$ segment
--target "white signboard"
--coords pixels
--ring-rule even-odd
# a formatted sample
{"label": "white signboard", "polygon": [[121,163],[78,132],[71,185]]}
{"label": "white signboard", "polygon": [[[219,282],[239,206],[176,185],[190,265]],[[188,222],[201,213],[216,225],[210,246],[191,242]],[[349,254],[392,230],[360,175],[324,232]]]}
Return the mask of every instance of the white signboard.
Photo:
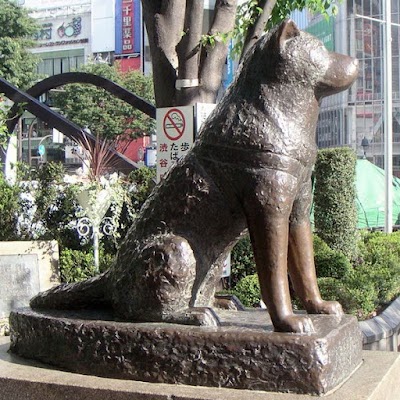
{"label": "white signboard", "polygon": [[229,277],[231,274],[231,253],[229,253],[224,263],[223,268],[222,277]]}
{"label": "white signboard", "polygon": [[196,103],[195,108],[196,131],[196,136],[200,129],[201,127],[204,122],[215,108],[216,104],[212,103]]}
{"label": "white signboard", "polygon": [[157,181],[160,181],[173,164],[187,153],[191,147],[194,141],[193,120],[193,106],[165,108],[157,109]]}

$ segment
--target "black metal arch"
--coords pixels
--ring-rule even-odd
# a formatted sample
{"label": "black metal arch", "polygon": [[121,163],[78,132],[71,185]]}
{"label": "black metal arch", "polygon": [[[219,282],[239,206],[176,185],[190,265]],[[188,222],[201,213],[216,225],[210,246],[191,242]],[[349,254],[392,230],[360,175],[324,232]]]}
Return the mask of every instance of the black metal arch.
{"label": "black metal arch", "polygon": [[[43,94],[51,90],[67,84],[76,83],[85,83],[94,85],[102,88],[146,114],[155,120],[156,116],[156,107],[152,104],[128,90],[106,78],[93,74],[81,72],[71,72],[52,76],[41,81],[40,81],[25,92],[32,97],[37,98]],[[16,100],[14,105],[9,112],[7,126],[9,132],[13,132],[19,116],[19,102]]]}

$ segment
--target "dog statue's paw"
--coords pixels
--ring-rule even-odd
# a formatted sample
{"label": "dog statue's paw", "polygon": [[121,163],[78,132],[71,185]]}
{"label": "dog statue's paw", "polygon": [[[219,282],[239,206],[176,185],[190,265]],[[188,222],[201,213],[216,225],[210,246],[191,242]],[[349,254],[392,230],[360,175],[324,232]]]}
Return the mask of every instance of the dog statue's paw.
{"label": "dog statue's paw", "polygon": [[185,310],[179,313],[175,313],[167,316],[162,319],[166,322],[189,325],[202,326],[220,326],[221,322],[217,314],[212,308],[208,307],[193,307]]}
{"label": "dog statue's paw", "polygon": [[293,314],[279,320],[274,323],[275,331],[282,332],[286,332],[304,334],[313,333],[315,332],[313,324],[311,320],[308,316],[304,315],[295,315]]}
{"label": "dog statue's paw", "polygon": [[321,301],[319,302],[311,303],[311,302],[307,305],[306,309],[308,313],[313,314],[326,314],[333,315],[338,317],[342,317],[344,313],[342,307],[340,303],[336,301]]}

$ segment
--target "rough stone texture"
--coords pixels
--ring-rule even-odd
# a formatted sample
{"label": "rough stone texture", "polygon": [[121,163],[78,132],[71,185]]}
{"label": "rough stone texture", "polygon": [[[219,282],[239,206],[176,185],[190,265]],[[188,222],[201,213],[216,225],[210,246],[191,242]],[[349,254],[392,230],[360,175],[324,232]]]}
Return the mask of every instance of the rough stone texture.
{"label": "rough stone texture", "polygon": [[20,308],[29,306],[29,302],[31,298],[40,292],[39,277],[39,268],[37,255],[33,254],[22,255],[18,254],[12,255],[4,255],[0,256],[0,318],[5,318],[13,310]]}
{"label": "rough stone texture", "polygon": [[[59,400],[63,399],[86,400],[222,400],[315,400],[316,396],[296,394],[290,394],[220,388],[214,388],[197,386],[175,385],[127,380],[121,380],[84,375],[58,370],[36,361],[21,358],[7,351],[10,343],[8,338],[0,338],[0,400],[19,400],[23,399],[36,400]],[[362,355],[364,362],[344,384],[324,399],[329,400],[398,400],[400,396],[400,386],[397,379],[400,374],[400,357],[399,353],[364,351]]]}
{"label": "rough stone texture", "polygon": [[331,316],[311,316],[318,333],[303,335],[273,332],[271,323],[265,328],[269,313],[262,311],[223,311],[220,315],[223,327],[198,327],[159,323],[128,323],[111,321],[109,316],[92,312],[37,312],[25,309],[10,314],[11,336],[11,351],[24,357],[38,360],[79,373],[117,378],[156,382],[270,391],[322,394],[331,390],[344,381],[361,364],[361,335],[355,318],[346,315],[340,322]]}
{"label": "rough stone texture", "polygon": [[40,291],[47,290],[60,283],[59,268],[58,269],[59,255],[58,242],[54,240],[52,241],[16,241],[0,242],[0,257],[4,255],[37,255],[39,266],[39,279]]}

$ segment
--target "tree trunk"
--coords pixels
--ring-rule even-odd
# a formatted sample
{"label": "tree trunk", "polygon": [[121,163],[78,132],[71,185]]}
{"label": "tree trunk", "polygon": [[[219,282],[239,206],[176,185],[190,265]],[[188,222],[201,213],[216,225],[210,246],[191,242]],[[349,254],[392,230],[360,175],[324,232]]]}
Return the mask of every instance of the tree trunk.
{"label": "tree trunk", "polygon": [[149,39],[152,61],[156,103],[156,107],[181,106],[193,104],[200,101],[214,103],[222,78],[223,69],[228,49],[228,42],[224,42],[219,34],[227,34],[232,31],[234,24],[237,0],[216,0],[213,22],[208,34],[215,37],[215,46],[208,45],[200,47],[204,9],[204,0],[156,0],[150,1],[142,0],[143,15]]}
{"label": "tree trunk", "polygon": [[[213,20],[210,28],[205,37],[212,38],[212,41],[202,40],[202,32],[204,9],[204,0],[142,0],[144,20],[149,38],[150,49],[152,60],[156,104],[156,108],[165,107],[190,105],[198,102],[215,103],[222,79],[225,62],[228,54],[229,42],[227,38],[233,31],[237,7],[237,0],[216,0]],[[248,50],[261,35],[276,3],[276,0],[259,0],[257,6],[264,11],[256,18],[253,26],[249,29],[245,42],[244,51]]]}

